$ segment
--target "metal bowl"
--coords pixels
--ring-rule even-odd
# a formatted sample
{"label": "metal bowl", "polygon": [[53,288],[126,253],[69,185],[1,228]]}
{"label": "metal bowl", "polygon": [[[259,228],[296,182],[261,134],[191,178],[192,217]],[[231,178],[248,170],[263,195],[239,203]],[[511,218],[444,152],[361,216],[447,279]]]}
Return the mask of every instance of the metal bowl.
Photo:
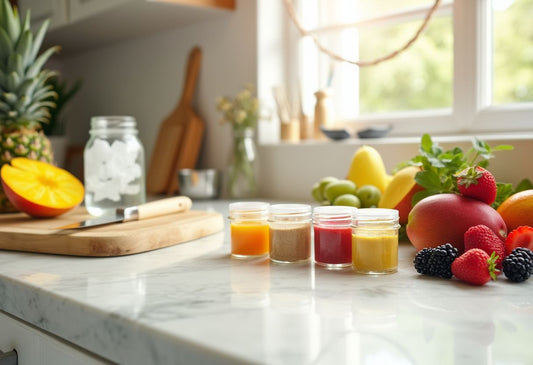
{"label": "metal bowl", "polygon": [[180,169],[178,172],[178,177],[180,192],[181,195],[185,195],[192,199],[217,199],[220,194],[222,178],[220,170],[212,169]]}

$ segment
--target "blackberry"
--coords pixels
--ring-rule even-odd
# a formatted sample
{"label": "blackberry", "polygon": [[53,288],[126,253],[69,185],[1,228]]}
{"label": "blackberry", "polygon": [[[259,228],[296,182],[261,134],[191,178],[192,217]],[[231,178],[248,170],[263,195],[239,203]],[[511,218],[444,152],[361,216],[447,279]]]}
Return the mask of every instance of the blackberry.
{"label": "blackberry", "polygon": [[449,243],[433,248],[424,248],[417,253],[413,262],[416,270],[418,273],[426,275],[444,278],[452,278],[451,266],[452,262],[458,257],[458,250]]}
{"label": "blackberry", "polygon": [[533,271],[533,252],[527,248],[519,247],[513,250],[503,261],[502,265],[503,271],[506,277],[510,280],[514,282],[523,282],[529,278]]}

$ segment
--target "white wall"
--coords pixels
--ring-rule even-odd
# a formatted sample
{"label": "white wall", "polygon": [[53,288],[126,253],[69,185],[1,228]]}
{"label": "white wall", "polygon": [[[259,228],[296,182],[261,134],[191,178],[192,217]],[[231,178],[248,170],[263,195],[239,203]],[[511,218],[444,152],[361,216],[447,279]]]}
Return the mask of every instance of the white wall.
{"label": "white wall", "polygon": [[181,95],[188,53],[197,44],[203,49],[203,58],[195,98],[195,106],[198,113],[206,122],[206,135],[200,158],[200,166],[223,168],[229,159],[230,127],[217,124],[220,116],[215,107],[215,98],[222,95],[235,95],[247,82],[257,83],[257,42],[256,11],[257,5],[255,0],[238,0],[236,10],[215,20],[196,23],[142,38],[128,41],[58,59],[59,68],[68,80],[83,79],[83,87],[67,110],[70,122],[67,128],[67,135],[72,143],[83,145],[87,140],[91,115],[133,115],[137,120],[141,139],[146,150],[148,166],[160,123],[177,104]]}

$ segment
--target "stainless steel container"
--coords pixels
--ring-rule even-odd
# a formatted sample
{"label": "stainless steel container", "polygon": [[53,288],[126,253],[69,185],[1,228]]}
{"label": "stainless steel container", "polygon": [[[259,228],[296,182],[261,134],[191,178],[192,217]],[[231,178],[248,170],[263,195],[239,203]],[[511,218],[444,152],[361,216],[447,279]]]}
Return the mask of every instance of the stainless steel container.
{"label": "stainless steel container", "polygon": [[190,197],[192,199],[217,199],[220,194],[222,178],[221,176],[221,172],[215,169],[180,169],[178,172],[178,177],[180,194]]}

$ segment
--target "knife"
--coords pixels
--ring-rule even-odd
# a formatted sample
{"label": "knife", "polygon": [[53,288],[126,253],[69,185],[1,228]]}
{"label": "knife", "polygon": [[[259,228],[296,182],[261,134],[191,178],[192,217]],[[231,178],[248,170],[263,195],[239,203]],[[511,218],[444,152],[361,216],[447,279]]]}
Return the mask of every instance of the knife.
{"label": "knife", "polygon": [[190,198],[183,196],[176,196],[178,197],[167,198],[154,201],[136,206],[123,208],[117,208],[115,215],[107,215],[55,228],[64,230],[69,229],[87,228],[97,226],[115,223],[119,223],[136,220],[142,220],[169,214],[188,211],[192,207],[192,202]]}

